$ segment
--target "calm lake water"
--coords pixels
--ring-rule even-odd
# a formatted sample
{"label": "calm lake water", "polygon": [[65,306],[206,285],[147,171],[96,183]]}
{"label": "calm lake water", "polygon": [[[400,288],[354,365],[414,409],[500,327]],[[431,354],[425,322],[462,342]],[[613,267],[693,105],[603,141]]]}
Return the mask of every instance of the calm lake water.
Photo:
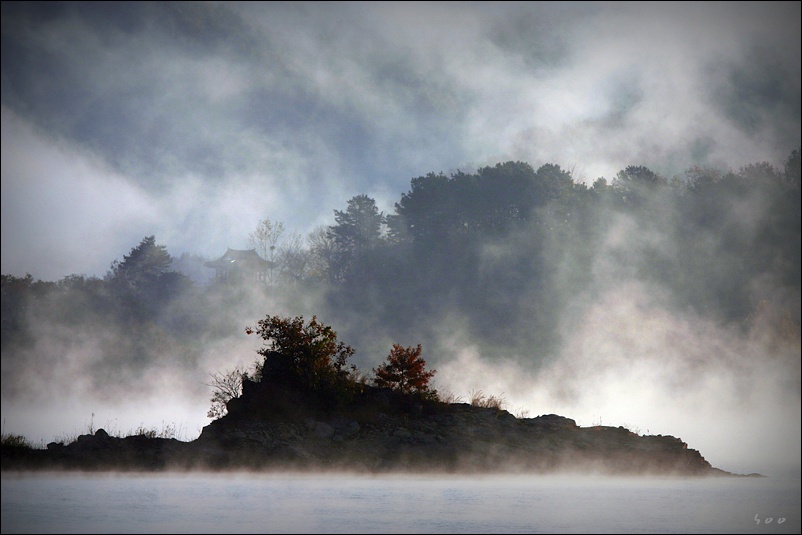
{"label": "calm lake water", "polygon": [[620,533],[800,533],[800,478],[751,479],[617,478],[553,476],[442,476],[376,476],[272,474],[246,475],[238,474],[88,475],[26,474],[2,473],[2,533],[47,532],[114,533],[133,532],[196,532],[413,533],[538,533],[557,532]]}

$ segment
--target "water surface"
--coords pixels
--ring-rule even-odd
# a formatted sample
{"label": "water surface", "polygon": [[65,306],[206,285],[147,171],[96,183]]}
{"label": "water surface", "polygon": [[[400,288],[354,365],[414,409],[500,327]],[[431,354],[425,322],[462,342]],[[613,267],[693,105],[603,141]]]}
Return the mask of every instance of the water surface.
{"label": "water surface", "polygon": [[93,533],[147,532],[152,533],[244,532],[313,533],[393,532],[416,533],[570,533],[800,533],[800,478],[631,478],[544,476],[377,476],[270,474],[123,474],[119,475],[2,473],[2,533],[48,532]]}

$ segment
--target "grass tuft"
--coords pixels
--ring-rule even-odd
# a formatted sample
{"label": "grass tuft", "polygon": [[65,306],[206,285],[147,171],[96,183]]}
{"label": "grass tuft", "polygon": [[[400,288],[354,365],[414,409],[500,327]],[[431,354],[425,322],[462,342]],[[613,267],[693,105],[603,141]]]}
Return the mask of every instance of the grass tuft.
{"label": "grass tuft", "polygon": [[497,396],[495,395],[486,396],[481,390],[471,390],[469,393],[470,404],[477,407],[490,408],[498,410],[502,410],[507,403],[507,401],[503,393]]}

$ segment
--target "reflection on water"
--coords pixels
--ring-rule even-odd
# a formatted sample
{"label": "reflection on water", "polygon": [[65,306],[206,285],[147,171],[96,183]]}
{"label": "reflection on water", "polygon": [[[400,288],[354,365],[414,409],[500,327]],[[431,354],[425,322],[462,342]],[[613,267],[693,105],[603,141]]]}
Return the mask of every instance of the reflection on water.
{"label": "reflection on water", "polygon": [[51,474],[22,475],[2,473],[2,532],[332,532],[470,532],[474,533],[543,532],[800,533],[800,478],[718,478],[714,479],[509,476],[500,477],[416,476],[377,476],[270,474],[63,475]]}

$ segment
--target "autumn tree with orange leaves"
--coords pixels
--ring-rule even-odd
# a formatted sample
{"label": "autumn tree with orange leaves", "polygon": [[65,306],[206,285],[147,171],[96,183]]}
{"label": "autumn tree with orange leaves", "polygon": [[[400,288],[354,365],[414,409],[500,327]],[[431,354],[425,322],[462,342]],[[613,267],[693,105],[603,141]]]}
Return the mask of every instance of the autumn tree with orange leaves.
{"label": "autumn tree with orange leaves", "polygon": [[437,370],[425,371],[426,363],[421,356],[422,348],[419,343],[416,348],[411,346],[405,348],[398,344],[393,344],[393,348],[388,356],[387,361],[378,368],[373,370],[375,374],[374,384],[380,387],[388,387],[406,394],[418,395],[427,398],[437,398],[436,390],[430,390],[429,381],[435,374]]}

